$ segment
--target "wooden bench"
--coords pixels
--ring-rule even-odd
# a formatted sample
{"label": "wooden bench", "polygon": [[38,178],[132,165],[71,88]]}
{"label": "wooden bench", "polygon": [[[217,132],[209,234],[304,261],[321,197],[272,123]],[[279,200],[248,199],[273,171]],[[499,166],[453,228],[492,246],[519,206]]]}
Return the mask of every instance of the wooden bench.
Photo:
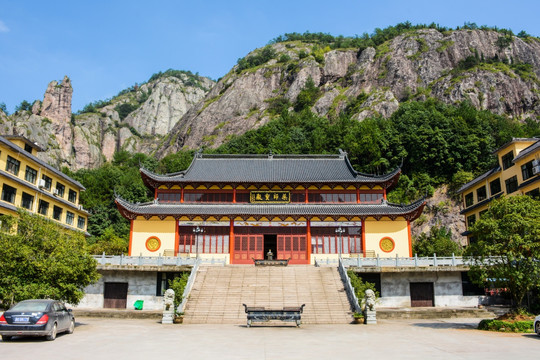
{"label": "wooden bench", "polygon": [[305,303],[298,307],[285,307],[282,309],[267,309],[263,307],[249,307],[245,304],[242,305],[245,307],[245,311],[247,314],[247,327],[251,326],[252,322],[266,322],[270,320],[279,320],[289,322],[296,322],[296,326],[300,326],[301,322],[301,316]]}

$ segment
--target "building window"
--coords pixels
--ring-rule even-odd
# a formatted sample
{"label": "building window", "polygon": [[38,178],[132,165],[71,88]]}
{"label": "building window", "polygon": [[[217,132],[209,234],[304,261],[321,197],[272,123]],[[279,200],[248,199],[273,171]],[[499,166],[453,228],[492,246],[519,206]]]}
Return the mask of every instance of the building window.
{"label": "building window", "polygon": [[514,192],[518,189],[518,185],[517,176],[513,176],[505,181],[506,187],[506,193],[509,194]]}
{"label": "building window", "polygon": [[73,212],[67,211],[66,214],[66,223],[69,225],[73,225],[75,216]]}
{"label": "building window", "polygon": [[42,175],[43,185],[41,186],[47,190],[50,190],[52,186],[52,179],[49,177],[45,175]]}
{"label": "building window", "polygon": [[56,220],[60,221],[61,220],[62,210],[63,212],[62,208],[55,205],[53,208],[53,218]]}
{"label": "building window", "polygon": [[473,214],[467,217],[467,224],[468,228],[469,228],[474,225],[474,224],[476,221],[476,216],[477,215]]}
{"label": "building window", "polygon": [[19,171],[20,167],[20,161],[15,159],[12,157],[8,155],[7,158],[6,167],[6,171],[11,173],[15,175],[16,176],[18,176]]}
{"label": "building window", "polygon": [[291,203],[305,203],[306,198],[305,197],[305,192],[292,192],[291,195]]}
{"label": "building window", "polygon": [[472,206],[474,201],[473,198],[473,194],[472,192],[465,195],[465,206],[467,207]]}
{"label": "building window", "polygon": [[26,151],[31,154],[32,152],[32,148],[33,150],[32,146],[31,146],[27,144],[25,144],[25,149],[24,147],[25,151]]}
{"label": "building window", "polygon": [[3,184],[2,193],[2,200],[11,203],[15,203],[16,189],[6,184]]}
{"label": "building window", "polygon": [[514,165],[512,161],[514,157],[513,155],[513,151],[510,151],[510,152],[502,156],[502,162],[503,170],[505,170]]}
{"label": "building window", "polygon": [[85,228],[86,219],[83,217],[79,216],[78,219],[78,225],[77,223],[78,228],[83,229]]}
{"label": "building window", "polygon": [[65,186],[62,184],[58,182],[56,184],[56,195],[60,197],[63,197],[65,192]]}
{"label": "building window", "polygon": [[47,216],[48,214],[49,203],[43,200],[40,200],[39,203],[38,209],[38,213],[42,215]]}
{"label": "building window", "polygon": [[33,184],[35,184],[37,177],[37,171],[29,166],[26,166],[25,176],[25,180]]}
{"label": "building window", "polygon": [[[311,203],[357,203],[357,193],[308,193],[308,201]],[[373,203],[380,202],[383,196],[382,193],[377,193],[373,194],[360,194],[360,201],[364,203]]]}
{"label": "building window", "polygon": [[486,188],[487,187],[483,186],[477,189],[477,201],[479,202],[486,199],[487,197]]}
{"label": "building window", "polygon": [[22,197],[21,206],[26,209],[30,210],[32,209],[34,197],[24,192],[23,191]]}
{"label": "building window", "polygon": [[73,203],[76,203],[77,199],[77,192],[73,190],[70,189],[68,195],[68,200]]}
{"label": "building window", "polygon": [[524,181],[530,178],[534,175],[533,172],[533,162],[532,160],[528,162],[521,166],[522,175],[523,181]]}
{"label": "building window", "polygon": [[492,196],[500,192],[501,192],[501,185],[500,178],[498,178],[490,182],[490,190],[491,196]]}

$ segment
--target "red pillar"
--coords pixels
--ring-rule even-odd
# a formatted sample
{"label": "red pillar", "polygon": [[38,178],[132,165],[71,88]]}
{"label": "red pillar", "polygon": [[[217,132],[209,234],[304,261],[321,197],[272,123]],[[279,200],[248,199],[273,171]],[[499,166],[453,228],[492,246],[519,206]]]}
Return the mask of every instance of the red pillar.
{"label": "red pillar", "polygon": [[411,231],[410,220],[407,220],[408,237],[409,245],[409,257],[411,257],[413,256],[412,251],[412,238]]}
{"label": "red pillar", "polygon": [[133,231],[133,220],[130,220],[130,230],[129,243],[128,256],[133,256],[132,253],[132,249]]}
{"label": "red pillar", "polygon": [[230,225],[229,244],[230,261],[231,265],[233,263],[234,255],[234,219],[230,219]]}
{"label": "red pillar", "polygon": [[307,231],[307,256],[308,264],[311,263],[311,256],[312,252],[311,245],[311,236],[310,219],[306,219]]}
{"label": "red pillar", "polygon": [[363,257],[366,257],[366,246],[365,229],[365,220],[362,220],[361,225],[361,237],[362,247]]}

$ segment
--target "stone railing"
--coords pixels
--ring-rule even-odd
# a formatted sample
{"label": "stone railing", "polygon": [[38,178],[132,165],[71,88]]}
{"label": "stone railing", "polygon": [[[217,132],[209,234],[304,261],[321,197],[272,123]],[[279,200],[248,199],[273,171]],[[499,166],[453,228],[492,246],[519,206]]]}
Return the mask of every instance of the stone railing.
{"label": "stone railing", "polygon": [[341,260],[338,264],[338,269],[342,280],[344,285],[345,290],[353,311],[357,313],[361,313],[361,309],[359,301],[357,297],[354,289],[350,281],[350,279],[344,266]]}
{"label": "stone railing", "polygon": [[[473,264],[473,260],[469,258],[452,256],[450,257],[437,257],[435,253],[433,257],[397,257],[370,257],[366,258],[362,257],[352,258],[342,258],[343,266],[346,267],[415,267],[446,266],[469,266]],[[317,266],[332,265],[337,265],[339,259],[331,258],[326,259],[319,259],[315,262]],[[494,259],[487,259],[487,262],[493,262],[497,259],[493,258]]]}
{"label": "stone railing", "polygon": [[201,263],[201,259],[198,259],[195,263],[191,270],[191,272],[183,292],[182,300],[181,304],[177,307],[177,312],[180,313],[184,313],[187,302],[198,272],[199,266]]}
{"label": "stone railing", "polygon": [[[104,255],[98,255],[92,256],[95,258],[99,265],[133,266],[193,266],[197,263],[197,258],[176,256],[178,257],[158,256],[149,257],[141,256],[108,255],[102,254]],[[198,259],[199,263],[204,264],[221,264],[225,265],[226,261],[225,257],[222,259],[214,258]]]}

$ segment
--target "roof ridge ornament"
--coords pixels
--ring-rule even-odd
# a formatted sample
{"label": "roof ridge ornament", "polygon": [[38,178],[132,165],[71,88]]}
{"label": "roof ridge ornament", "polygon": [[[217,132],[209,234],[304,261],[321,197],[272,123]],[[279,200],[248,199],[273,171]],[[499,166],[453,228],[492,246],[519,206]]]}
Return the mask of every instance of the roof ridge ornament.
{"label": "roof ridge ornament", "polygon": [[272,149],[271,148],[268,155],[268,159],[273,159],[274,154],[273,153]]}
{"label": "roof ridge ornament", "polygon": [[344,159],[348,155],[346,151],[345,151],[340,148],[339,150],[340,158],[340,159]]}

